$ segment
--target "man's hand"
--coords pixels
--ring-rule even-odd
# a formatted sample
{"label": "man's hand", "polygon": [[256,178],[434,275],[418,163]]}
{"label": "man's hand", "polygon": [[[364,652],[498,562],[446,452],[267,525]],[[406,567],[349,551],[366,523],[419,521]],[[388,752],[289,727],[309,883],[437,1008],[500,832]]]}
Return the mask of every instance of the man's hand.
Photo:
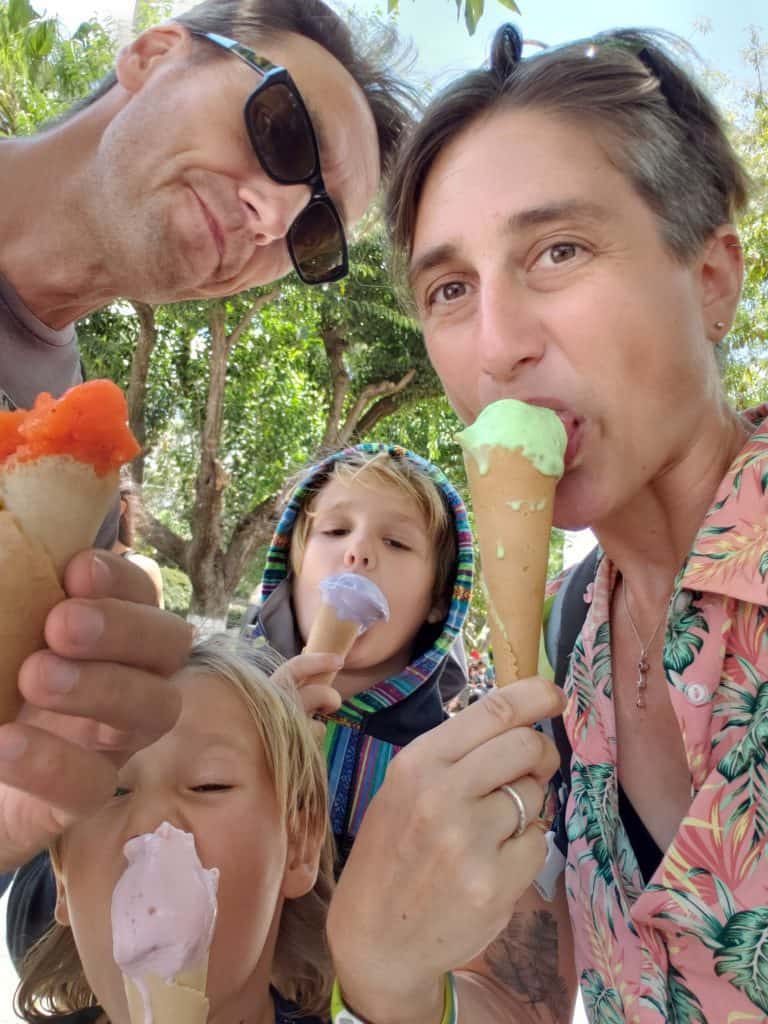
{"label": "man's hand", "polygon": [[0,870],[7,871],[21,864],[50,843],[73,821],[92,812],[113,794],[118,768],[136,751],[152,743],[173,727],[181,708],[178,691],[167,684],[167,678],[184,663],[192,641],[193,629],[182,619],[156,608],[154,589],[144,570],[109,552],[91,551],[78,554],[67,567],[64,586],[69,598],[53,608],[46,622],[47,650],[35,653],[23,663],[18,685],[26,701],[16,722],[0,726]]}
{"label": "man's hand", "polygon": [[[562,712],[562,693],[548,681],[533,678],[496,690],[449,721],[414,741],[393,760],[383,785],[368,810],[332,902],[328,923],[329,941],[341,987],[349,1007],[374,1024],[437,1024],[442,1014],[441,975],[471,960],[505,928],[517,903],[543,865],[546,849],[543,827],[537,821],[548,782],[560,762],[554,744],[529,726]],[[523,801],[531,824],[519,838],[512,838],[520,821],[516,804],[500,787],[511,782]]]}

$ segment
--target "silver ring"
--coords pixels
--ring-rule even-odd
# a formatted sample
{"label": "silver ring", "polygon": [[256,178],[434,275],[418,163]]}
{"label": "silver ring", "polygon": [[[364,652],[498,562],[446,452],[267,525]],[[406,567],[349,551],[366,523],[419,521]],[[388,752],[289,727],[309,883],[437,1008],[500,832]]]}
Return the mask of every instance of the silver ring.
{"label": "silver ring", "polygon": [[511,837],[513,839],[518,838],[522,835],[528,826],[529,820],[523,800],[515,788],[511,785],[507,784],[503,784],[498,788],[512,799],[518,812],[519,820],[516,828]]}

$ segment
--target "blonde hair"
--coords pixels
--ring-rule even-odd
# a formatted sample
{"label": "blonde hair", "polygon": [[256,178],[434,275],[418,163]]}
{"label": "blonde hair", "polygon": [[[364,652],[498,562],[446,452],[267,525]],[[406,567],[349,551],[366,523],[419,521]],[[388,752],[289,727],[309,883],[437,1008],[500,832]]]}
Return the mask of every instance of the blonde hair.
{"label": "blonde hair", "polygon": [[406,457],[394,457],[390,451],[384,450],[373,453],[352,449],[333,464],[328,473],[319,479],[316,486],[310,483],[313,493],[297,512],[290,543],[290,566],[296,575],[300,570],[314,514],[313,508],[319,494],[331,480],[340,480],[345,484],[360,483],[371,488],[384,488],[395,489],[415,504],[424,517],[428,537],[434,546],[435,558],[435,575],[432,594],[434,603],[445,616],[450,606],[457,561],[457,541],[453,517],[437,485],[422,468]]}
{"label": "blonde hair", "polygon": [[[334,850],[328,823],[328,804],[325,760],[292,688],[286,682],[273,683],[270,678],[283,659],[271,648],[237,640],[222,634],[195,645],[184,668],[212,675],[230,682],[238,691],[251,712],[261,740],[267,765],[274,783],[277,804],[290,841],[313,843],[323,837],[318,877],[313,889],[304,896],[284,903],[270,979],[281,995],[297,1005],[301,1013],[327,1016],[333,971],[325,937],[325,921],[333,887]],[[15,999],[15,1011],[30,1024],[49,1021],[53,1016],[98,1005],[88,983],[70,928],[55,923],[25,956]],[[58,842],[50,851],[53,864],[60,868],[60,851]]]}

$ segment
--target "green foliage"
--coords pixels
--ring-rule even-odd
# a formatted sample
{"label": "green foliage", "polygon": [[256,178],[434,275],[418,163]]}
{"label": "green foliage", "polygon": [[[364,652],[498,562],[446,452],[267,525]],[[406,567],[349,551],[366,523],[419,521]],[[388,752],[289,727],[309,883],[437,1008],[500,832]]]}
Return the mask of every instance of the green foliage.
{"label": "green foliage", "polygon": [[[463,12],[464,21],[469,35],[473,35],[484,12],[485,0],[454,0],[457,14],[457,18],[461,18]],[[515,0],[497,0],[501,5],[512,12],[519,14],[520,10]],[[400,6],[400,0],[388,0],[388,13],[396,14]]]}
{"label": "green foliage", "polygon": [[186,617],[190,607],[192,595],[192,585],[186,574],[178,568],[166,566],[161,566],[161,573],[163,581],[165,609]]}
{"label": "green foliage", "polygon": [[30,133],[43,122],[59,115],[75,101],[86,95],[111,67],[114,50],[114,42],[108,28],[95,21],[83,22],[72,35],[68,35],[58,19],[42,17],[26,0],[0,0],[0,137]]}

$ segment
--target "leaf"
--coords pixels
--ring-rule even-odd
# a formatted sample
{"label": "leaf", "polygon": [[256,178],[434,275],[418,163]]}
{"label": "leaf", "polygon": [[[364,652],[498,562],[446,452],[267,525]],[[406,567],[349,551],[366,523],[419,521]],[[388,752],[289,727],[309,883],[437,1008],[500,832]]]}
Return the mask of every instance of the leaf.
{"label": "leaf", "polygon": [[17,32],[26,27],[36,20],[39,16],[37,12],[32,7],[28,0],[8,0],[7,9],[7,14],[9,27],[12,32]]}
{"label": "leaf", "polygon": [[520,9],[517,3],[513,0],[498,0],[499,3],[506,8],[520,15]]}
{"label": "leaf", "polygon": [[669,1024],[709,1024],[703,1012],[699,1001],[695,994],[684,984],[682,974],[674,965],[670,964],[667,980],[668,986],[668,994],[665,1021]]}
{"label": "leaf", "polygon": [[483,13],[484,7],[484,0],[466,0],[465,5],[465,23],[470,36],[474,35],[478,23]]}
{"label": "leaf", "polygon": [[722,931],[720,939],[720,948],[715,955],[715,971],[720,976],[731,974],[730,983],[746,994],[749,999],[764,1012],[768,1014],[768,906],[739,912],[729,919]]}
{"label": "leaf", "polygon": [[388,14],[392,15],[396,15],[399,10],[399,0],[388,0],[387,8]]}

